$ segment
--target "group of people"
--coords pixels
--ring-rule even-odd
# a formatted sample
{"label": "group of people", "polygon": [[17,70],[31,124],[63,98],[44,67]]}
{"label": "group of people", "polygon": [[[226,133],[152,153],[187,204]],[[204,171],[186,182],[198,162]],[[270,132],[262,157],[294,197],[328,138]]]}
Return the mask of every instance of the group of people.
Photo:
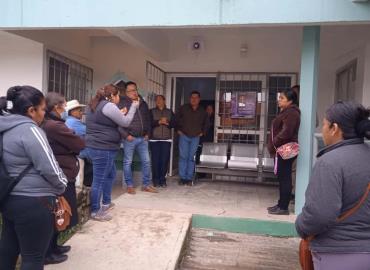
{"label": "group of people", "polygon": [[[81,121],[85,105],[75,100],[67,102],[61,94],[51,92],[44,96],[42,92],[32,86],[18,86],[8,89],[6,97],[0,98],[0,132],[2,136],[2,146],[1,161],[10,175],[16,177],[28,169],[1,207],[2,225],[0,244],[0,269],[14,269],[20,253],[22,257],[22,269],[43,269],[44,264],[63,262],[68,258],[66,254],[72,247],[57,245],[58,233],[55,229],[54,209],[56,196],[62,196],[69,202],[72,212],[69,228],[78,223],[75,181],[79,171],[79,157],[89,159],[93,165],[93,178],[91,192],[91,220],[108,221],[112,219],[110,210],[114,207],[111,198],[113,184],[116,178],[115,160],[122,142],[124,151],[123,170],[128,194],[135,194],[131,165],[135,151],[140,156],[143,183],[142,191],[157,193],[157,187],[166,187],[166,180],[173,127],[179,135],[179,165],[180,185],[190,185],[193,178],[195,162],[194,158],[201,138],[209,136],[212,113],[200,106],[200,94],[196,91],[191,93],[190,102],[182,106],[176,114],[166,107],[164,95],[156,96],[156,107],[150,110],[138,93],[136,83],[128,82],[123,93],[114,85],[107,85],[99,89],[86,107],[86,122]],[[306,203],[296,222],[297,231],[302,238],[313,237],[311,244],[314,259],[315,269],[365,269],[370,263],[370,200],[364,194],[370,184],[370,146],[364,143],[364,137],[370,139],[370,112],[361,105],[351,102],[338,102],[327,109],[322,128],[323,139],[327,147],[319,153],[306,194]],[[300,122],[300,114],[297,89],[291,88],[281,92],[278,103],[280,112],[272,123],[269,151],[276,159],[275,167],[279,182],[280,197],[277,204],[268,208],[269,214],[289,215],[288,206],[291,198],[292,186],[292,168],[297,156],[286,159],[276,153],[278,148],[288,143],[298,143],[298,133]],[[361,206],[346,220],[340,222],[336,219],[352,209],[362,197]]]}
{"label": "group of people", "polygon": [[[110,84],[99,89],[86,108],[76,100],[67,101],[60,93],[49,92],[45,97],[42,92],[32,86],[16,86],[9,89],[6,96],[0,99],[0,132],[3,137],[1,159],[10,176],[16,177],[25,171],[21,179],[1,206],[2,222],[0,245],[0,269],[14,269],[19,254],[23,255],[21,269],[43,269],[43,265],[63,262],[69,257],[65,254],[70,251],[71,246],[60,246],[57,242],[59,233],[55,228],[55,219],[54,212],[57,196],[63,196],[69,204],[72,214],[68,229],[76,225],[78,221],[76,190],[75,182],[80,168],[79,158],[91,160],[93,167],[93,179],[91,189],[91,219],[99,221],[108,221],[112,219],[110,212],[114,205],[111,200],[112,187],[116,177],[115,161],[122,142],[124,150],[123,169],[128,194],[135,194],[131,165],[135,151],[140,155],[143,180],[142,191],[157,193],[156,187],[167,187],[166,179],[172,135],[172,128],[176,128],[180,134],[180,169],[182,177],[181,184],[187,184],[192,179],[194,171],[194,158],[200,136],[206,134],[209,120],[206,112],[200,105],[200,92],[192,92],[190,103],[182,108],[177,116],[171,110],[166,108],[164,95],[156,96],[156,107],[151,110],[143,99],[139,96],[136,83],[128,82],[123,94],[115,85]],[[82,121],[84,109],[86,114],[86,120]]]}

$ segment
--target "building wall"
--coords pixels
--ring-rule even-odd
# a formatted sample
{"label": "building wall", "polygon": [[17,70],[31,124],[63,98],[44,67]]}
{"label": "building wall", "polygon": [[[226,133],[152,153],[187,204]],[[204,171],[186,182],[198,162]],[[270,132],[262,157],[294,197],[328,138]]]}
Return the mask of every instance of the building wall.
{"label": "building wall", "polygon": [[[169,60],[156,62],[140,48],[136,48],[105,32],[96,33],[91,30],[51,30],[15,31],[11,32],[30,38],[27,39],[1,31],[0,53],[2,53],[0,68],[5,71],[0,73],[6,79],[0,80],[0,84],[10,85],[25,80],[34,85],[41,87],[42,75],[46,80],[46,71],[40,72],[42,68],[43,50],[50,49],[94,69],[94,80],[93,85],[95,89],[111,81],[115,74],[124,73],[128,79],[136,81],[141,88],[145,88],[145,60],[150,60],[168,72],[259,72],[299,72],[302,28],[297,26],[289,27],[231,28],[225,29],[205,28],[183,29],[167,29],[163,31],[169,49],[168,56]],[[356,100],[370,105],[370,46],[370,25],[358,26],[328,26],[322,27],[321,40],[318,97],[317,105],[319,118],[322,118],[326,109],[334,100],[335,78],[336,71],[354,59],[358,58],[357,71]],[[32,63],[32,67],[20,80],[8,66],[13,62],[16,70],[21,68],[27,70],[27,65]],[[204,47],[198,52],[192,51],[189,47],[193,40],[199,40]],[[247,53],[241,55],[240,50],[242,45],[246,45]],[[12,55],[21,55],[15,63]],[[26,65],[20,65],[18,61],[23,61],[27,58]]]}
{"label": "building wall", "polygon": [[139,48],[134,48],[116,37],[97,37],[92,39],[92,57],[94,65],[94,87],[97,88],[102,86],[107,83],[110,83],[115,74],[122,73],[130,80],[137,82],[139,88],[145,89],[146,85],[146,79],[145,75],[146,69],[146,60],[154,61]]}
{"label": "building wall", "polygon": [[[215,72],[219,71],[226,72],[271,72],[298,72],[300,65],[300,55],[302,32],[302,27],[269,27],[253,28],[249,28],[189,29],[170,29],[165,32],[170,36],[169,53],[169,57],[170,61],[161,63],[161,65],[166,71],[175,72]],[[191,50],[192,41],[200,41],[202,48],[198,51]],[[241,53],[241,47],[246,47],[247,53]]]}
{"label": "building wall", "polygon": [[43,55],[44,49],[43,44],[2,31],[0,31],[0,96],[5,95],[8,88],[15,85],[31,85],[39,89],[42,89],[43,79]]}
{"label": "building wall", "polygon": [[1,0],[0,5],[0,28],[41,27],[63,28],[68,27],[156,27],[201,26],[254,25],[289,24],[310,24],[344,22],[370,22],[370,5],[366,3],[356,3],[350,0],[281,0],[277,1],[265,0],[201,0],[180,0],[132,1],[112,0],[108,1],[88,0],[81,0],[77,1],[71,0],[58,1],[50,0]]}
{"label": "building wall", "polygon": [[370,40],[366,45],[364,58],[364,72],[363,93],[363,103],[365,106],[370,108]]}
{"label": "building wall", "polygon": [[[110,82],[116,73],[123,73],[131,80],[137,81],[140,88],[145,88],[145,66],[146,60],[151,60],[150,56],[144,53],[142,49],[132,47],[118,38],[112,36],[104,30],[99,31],[87,30],[19,30],[10,32],[44,44],[46,50],[50,50],[76,61],[93,69],[94,73],[93,89],[97,89],[103,85]],[[45,79],[47,73],[45,69]],[[47,85],[45,80],[44,85]]]}
{"label": "building wall", "polygon": [[368,34],[370,31],[370,25],[366,25],[362,26],[355,26],[337,27],[333,26],[329,27],[322,27],[321,35],[320,54],[320,63],[319,80],[317,105],[320,121],[324,115],[326,108],[331,105],[334,101],[336,74],[338,70],[353,60],[357,58],[357,72],[355,98],[357,102],[366,103],[363,98],[365,93],[370,91],[368,79],[365,75],[365,64],[370,62],[368,58],[370,57],[367,53],[367,48],[370,43],[370,37]]}

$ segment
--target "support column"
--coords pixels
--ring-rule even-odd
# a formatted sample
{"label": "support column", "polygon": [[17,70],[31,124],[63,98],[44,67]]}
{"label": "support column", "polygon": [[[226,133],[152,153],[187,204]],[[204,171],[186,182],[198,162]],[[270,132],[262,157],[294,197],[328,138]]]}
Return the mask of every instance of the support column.
{"label": "support column", "polygon": [[303,28],[303,36],[301,56],[300,89],[300,97],[301,123],[299,133],[300,152],[297,163],[296,191],[295,196],[296,196],[295,211],[296,215],[300,213],[303,207],[305,200],[305,192],[311,175],[312,167],[312,163],[313,145],[316,116],[318,77],[319,56],[320,38],[320,26],[307,26]]}

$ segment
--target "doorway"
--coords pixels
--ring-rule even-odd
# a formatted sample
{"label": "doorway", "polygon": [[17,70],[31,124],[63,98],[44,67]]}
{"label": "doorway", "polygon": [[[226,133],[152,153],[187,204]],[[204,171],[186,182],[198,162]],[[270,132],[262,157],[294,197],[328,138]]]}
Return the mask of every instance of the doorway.
{"label": "doorway", "polygon": [[[215,108],[216,86],[216,74],[214,75],[205,76],[189,75],[169,76],[171,81],[171,95],[169,100],[171,101],[171,108],[174,113],[178,112],[181,106],[189,102],[189,99],[193,91],[199,91],[201,99],[200,106],[204,107],[205,110],[207,107],[212,107],[214,115]],[[178,141],[178,136],[174,132],[173,137],[173,143],[171,149],[171,155],[170,162],[169,175],[174,176],[178,171],[178,160],[179,156]],[[214,135],[214,117],[212,117],[210,130],[208,132]],[[209,136],[212,138],[214,136]]]}

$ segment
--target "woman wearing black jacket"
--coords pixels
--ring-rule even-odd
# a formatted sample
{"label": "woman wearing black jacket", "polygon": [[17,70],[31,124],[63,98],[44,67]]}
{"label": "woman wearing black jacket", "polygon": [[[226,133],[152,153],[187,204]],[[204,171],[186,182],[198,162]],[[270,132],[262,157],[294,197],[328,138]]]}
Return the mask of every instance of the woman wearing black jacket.
{"label": "woman wearing black jacket", "polygon": [[[66,126],[62,117],[63,114],[64,116],[66,103],[65,98],[57,93],[51,92],[46,95],[46,107],[47,107],[45,119],[41,126],[45,132],[54,154],[60,166],[68,179],[68,182],[66,190],[63,196],[68,202],[72,210],[72,214],[70,224],[68,228],[70,228],[78,224],[77,201],[76,195],[75,180],[79,170],[79,163],[77,157],[79,153],[85,146],[84,140],[82,139]],[[68,258],[65,254],[70,250],[70,246],[61,246],[57,245],[58,233],[55,233],[45,259],[45,264],[51,264],[63,262]]]}
{"label": "woman wearing black jacket", "polygon": [[297,105],[297,101],[298,99],[297,94],[293,89],[288,89],[281,92],[279,98],[278,105],[280,109],[280,112],[273,121],[270,133],[271,135],[268,144],[268,148],[271,155],[275,156],[275,166],[277,166],[277,175],[279,183],[279,194],[280,192],[278,203],[274,206],[267,208],[269,214],[282,215],[289,215],[288,207],[290,202],[292,190],[292,166],[294,161],[297,157],[284,160],[280,155],[276,153],[276,149],[285,144],[293,142],[298,143],[298,134],[300,123],[300,111]]}

